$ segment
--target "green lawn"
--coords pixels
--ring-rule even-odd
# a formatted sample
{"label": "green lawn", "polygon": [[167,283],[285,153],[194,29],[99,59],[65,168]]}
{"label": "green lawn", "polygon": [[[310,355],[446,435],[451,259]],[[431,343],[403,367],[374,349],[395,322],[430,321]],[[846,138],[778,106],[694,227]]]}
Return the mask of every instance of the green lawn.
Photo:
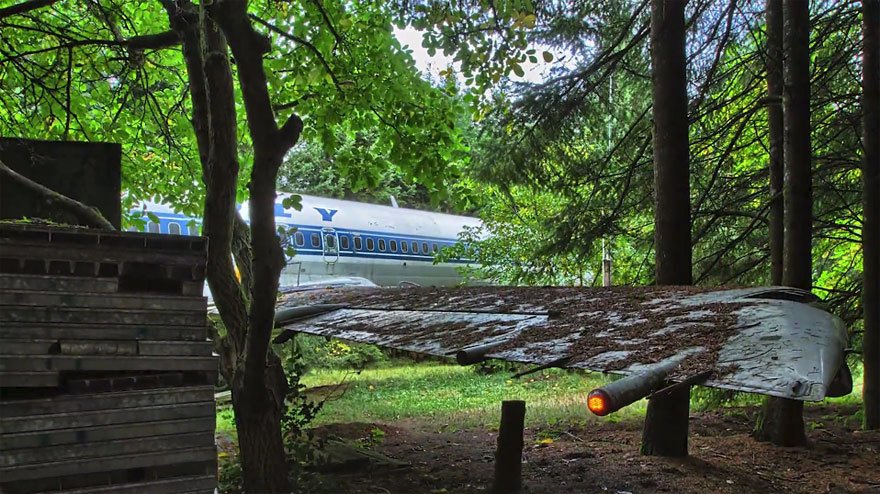
{"label": "green lawn", "polygon": [[[596,418],[585,408],[588,391],[610,380],[600,374],[550,369],[512,380],[510,371],[486,375],[480,374],[473,368],[434,362],[420,363],[389,363],[360,373],[348,370],[319,370],[308,373],[301,381],[314,391],[315,399],[330,395],[313,425],[338,422],[392,422],[404,419],[418,419],[422,422],[433,424],[439,429],[470,427],[498,427],[501,400],[520,399],[527,401],[526,424],[582,423],[588,420],[619,420],[625,417],[644,413],[645,402],[635,404],[609,418]],[[233,412],[227,408],[217,412],[217,430],[234,429]]]}
{"label": "green lawn", "polygon": [[[601,374],[565,371],[555,369],[542,371],[514,380],[508,371],[488,375],[477,373],[475,368],[434,363],[395,365],[365,370],[358,375],[349,371],[328,370],[311,372],[302,380],[307,387],[332,386],[344,380],[346,384],[334,392],[317,418],[316,423],[363,421],[392,422],[403,419],[418,418],[439,428],[480,426],[497,428],[500,412],[500,402],[504,400],[521,399],[527,402],[527,424],[544,424],[582,422],[589,420],[599,420],[586,409],[586,397],[590,390],[609,381]],[[644,404],[637,404],[625,411],[622,415],[643,413]],[[620,420],[620,415],[609,420]]]}
{"label": "green lawn", "polygon": [[[551,369],[513,380],[509,371],[486,375],[478,373],[475,368],[437,363],[390,362],[378,368],[366,369],[359,373],[348,370],[320,370],[308,372],[302,382],[313,391],[315,399],[330,395],[313,425],[340,422],[392,422],[414,418],[439,430],[473,427],[497,428],[501,400],[520,399],[527,401],[526,426],[579,424],[600,420],[616,421],[644,416],[646,401],[642,400],[608,417],[602,418],[592,415],[586,408],[586,397],[590,390],[610,380],[601,374]],[[861,403],[861,376],[857,368],[854,392],[846,397],[826,400],[830,403]],[[705,388],[695,388],[692,398],[692,410],[713,406]],[[218,411],[217,422],[218,431],[234,429],[232,411],[228,408]],[[761,402],[758,395],[739,394],[728,405],[753,405]]]}

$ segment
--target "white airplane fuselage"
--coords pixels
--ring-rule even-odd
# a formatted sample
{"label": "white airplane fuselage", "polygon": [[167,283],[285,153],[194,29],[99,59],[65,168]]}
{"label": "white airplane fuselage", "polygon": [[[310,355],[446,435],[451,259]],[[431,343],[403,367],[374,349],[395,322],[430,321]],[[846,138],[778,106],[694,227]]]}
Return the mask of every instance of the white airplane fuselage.
{"label": "white airplane fuselage", "polygon": [[[394,286],[406,281],[424,286],[448,286],[457,284],[462,280],[456,269],[468,261],[460,260],[434,264],[434,254],[440,249],[454,244],[465,227],[477,227],[482,223],[476,218],[306,195],[302,195],[302,209],[298,211],[283,207],[282,202],[289,194],[279,194],[275,207],[275,222],[292,232],[282,236],[283,242],[295,248],[295,255],[289,258],[280,280],[281,286],[296,286],[302,283],[322,281],[344,277],[361,277],[383,286]],[[147,230],[158,233],[181,234],[198,234],[201,219],[184,216],[161,204],[144,203],[142,210],[153,214],[160,222],[147,221]],[[239,211],[247,222],[248,209],[245,203]]]}

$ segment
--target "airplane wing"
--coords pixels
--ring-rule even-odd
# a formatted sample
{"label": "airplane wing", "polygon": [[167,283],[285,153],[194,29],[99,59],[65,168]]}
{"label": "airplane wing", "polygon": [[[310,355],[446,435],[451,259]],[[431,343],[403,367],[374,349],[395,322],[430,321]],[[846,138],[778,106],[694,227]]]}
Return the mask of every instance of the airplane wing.
{"label": "airplane wing", "polygon": [[439,356],[454,356],[462,365],[489,358],[547,366],[577,368],[628,375],[643,373],[661,365],[675,364],[667,377],[675,382],[703,375],[702,385],[808,401],[823,400],[840,369],[845,368],[846,328],[841,320],[813,305],[817,300],[810,292],[782,287],[725,289],[693,287],[468,287],[460,288],[368,288],[307,291],[285,295],[276,312],[276,324],[286,330],[275,340],[280,343],[297,331]]}

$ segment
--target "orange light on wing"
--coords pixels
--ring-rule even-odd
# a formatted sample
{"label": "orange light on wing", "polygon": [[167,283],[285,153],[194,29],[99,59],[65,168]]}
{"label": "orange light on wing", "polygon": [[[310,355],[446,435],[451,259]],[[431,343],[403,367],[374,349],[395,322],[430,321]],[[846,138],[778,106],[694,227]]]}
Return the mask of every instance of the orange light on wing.
{"label": "orange light on wing", "polygon": [[609,397],[601,389],[597,389],[590,392],[588,396],[588,409],[596,415],[601,416],[607,415],[609,412]]}

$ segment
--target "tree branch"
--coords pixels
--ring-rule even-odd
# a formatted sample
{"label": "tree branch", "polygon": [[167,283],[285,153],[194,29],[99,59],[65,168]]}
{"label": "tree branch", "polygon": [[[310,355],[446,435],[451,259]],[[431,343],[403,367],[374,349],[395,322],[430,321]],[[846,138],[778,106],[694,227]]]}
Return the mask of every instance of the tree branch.
{"label": "tree branch", "polygon": [[30,0],[6,8],[0,9],[0,19],[24,13],[51,5],[57,2],[59,0]]}
{"label": "tree branch", "polygon": [[114,226],[95,209],[78,201],[63,195],[27,178],[11,169],[0,159],[0,174],[7,176],[22,186],[39,195],[48,201],[61,207],[74,215],[88,226],[108,230],[115,230]]}
{"label": "tree branch", "polygon": [[306,47],[313,52],[316,57],[325,69],[336,87],[340,87],[340,83],[329,64],[320,51],[315,45],[304,39],[290,33],[285,32],[272,24],[250,13],[249,18],[270,30],[289,40]]}
{"label": "tree branch", "polygon": [[167,32],[147,35],[135,36],[126,40],[119,41],[115,40],[107,40],[85,39],[75,40],[49,47],[18,53],[13,56],[7,57],[3,61],[10,61],[15,60],[29,56],[63,49],[70,50],[74,48],[85,46],[96,46],[121,47],[136,51],[141,51],[149,49],[161,49],[171,47],[180,44],[180,40],[177,34],[173,31],[165,31]]}

